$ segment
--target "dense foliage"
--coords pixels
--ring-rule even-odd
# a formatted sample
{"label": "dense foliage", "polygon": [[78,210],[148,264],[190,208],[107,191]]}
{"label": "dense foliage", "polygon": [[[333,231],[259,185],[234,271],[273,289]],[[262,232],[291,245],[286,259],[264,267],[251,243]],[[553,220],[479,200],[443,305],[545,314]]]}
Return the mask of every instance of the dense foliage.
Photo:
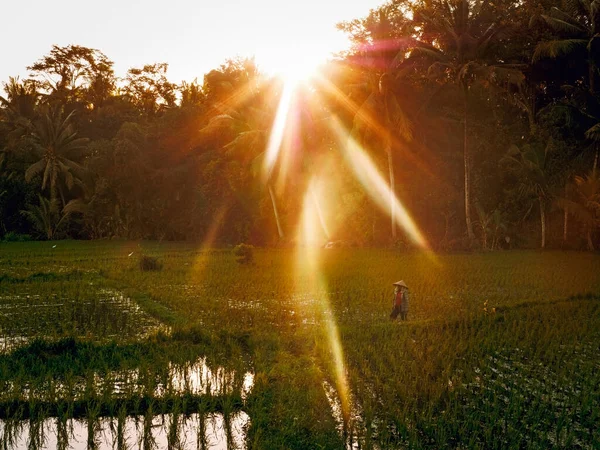
{"label": "dense foliage", "polygon": [[[338,26],[352,38],[353,49],[326,64],[310,83],[298,85],[291,95],[284,82],[260,73],[252,60],[232,60],[205,75],[203,80],[174,84],[167,79],[167,63],[131,68],[122,80],[114,75],[112,62],[100,51],[75,45],[56,47],[29,67],[31,79],[8,79],[0,103],[0,236],[16,241],[25,234],[40,238],[199,240],[212,244],[248,242],[257,245],[291,244],[297,239],[297,224],[310,201],[319,209],[321,239],[361,245],[406,245],[410,242],[395,218],[404,212],[377,199],[348,160],[348,142],[356,142],[374,162],[434,249],[536,247],[597,248],[600,222],[600,183],[597,169],[600,144],[600,0],[499,2],[392,0],[364,17]],[[287,95],[290,106],[279,159],[271,162],[268,153],[278,109]]]}

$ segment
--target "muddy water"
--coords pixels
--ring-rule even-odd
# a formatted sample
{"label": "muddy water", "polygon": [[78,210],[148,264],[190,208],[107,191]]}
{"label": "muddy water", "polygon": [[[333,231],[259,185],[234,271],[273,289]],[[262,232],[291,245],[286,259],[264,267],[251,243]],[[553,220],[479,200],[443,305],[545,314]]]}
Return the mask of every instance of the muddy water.
{"label": "muddy water", "polygon": [[249,416],[242,411],[226,416],[220,413],[194,414],[176,417],[171,414],[148,417],[139,416],[116,418],[101,418],[93,423],[83,420],[70,419],[62,422],[52,417],[39,422],[22,421],[14,423],[0,422],[0,447],[16,450],[37,450],[70,449],[77,450],[96,449],[100,450],[127,449],[207,449],[222,450],[245,449],[245,433],[250,421]]}

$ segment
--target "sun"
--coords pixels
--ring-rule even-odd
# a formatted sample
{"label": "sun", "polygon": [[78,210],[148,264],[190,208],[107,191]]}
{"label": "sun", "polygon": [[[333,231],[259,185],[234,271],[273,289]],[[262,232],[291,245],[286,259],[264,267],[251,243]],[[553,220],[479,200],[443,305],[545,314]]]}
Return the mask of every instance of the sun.
{"label": "sun", "polygon": [[267,49],[261,52],[257,52],[256,59],[259,66],[267,73],[272,75],[281,77],[287,84],[296,85],[302,82],[308,81],[318,72],[318,68],[326,62],[330,53],[323,49],[319,49],[309,45],[299,46],[297,45],[290,48],[280,49],[276,47]]}
{"label": "sun", "polygon": [[301,60],[297,61],[292,61],[285,63],[277,70],[276,74],[284,78],[286,82],[295,85],[301,82],[309,81],[316,73],[322,61]]}

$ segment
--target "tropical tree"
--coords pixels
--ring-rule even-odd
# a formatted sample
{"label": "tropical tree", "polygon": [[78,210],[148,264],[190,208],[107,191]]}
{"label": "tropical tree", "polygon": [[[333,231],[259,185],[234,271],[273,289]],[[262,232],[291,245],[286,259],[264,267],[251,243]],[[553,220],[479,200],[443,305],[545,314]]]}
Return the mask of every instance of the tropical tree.
{"label": "tropical tree", "polygon": [[[483,208],[479,203],[475,204],[478,215],[478,221],[474,223],[479,226],[482,234],[482,248],[493,250],[497,247],[501,232],[506,232],[507,226],[505,217],[501,210],[497,208],[488,213]],[[489,242],[491,237],[491,243]]]}
{"label": "tropical tree", "polygon": [[37,84],[31,80],[21,82],[18,77],[10,77],[8,83],[4,83],[5,96],[0,96],[0,126],[6,129],[6,135],[5,137],[6,145],[0,149],[0,167],[2,164],[3,160],[7,153],[23,145],[22,138],[30,131],[32,122],[36,116],[36,108],[38,101],[39,94],[37,91]]}
{"label": "tropical tree", "polygon": [[594,230],[600,226],[600,178],[597,174],[593,172],[583,177],[579,176],[575,177],[571,197],[573,199],[561,199],[562,207],[568,207],[570,212],[582,222],[585,228],[587,245],[589,250],[594,250],[593,237]]}
{"label": "tropical tree", "polygon": [[452,85],[458,89],[462,98],[463,151],[464,173],[464,203],[467,233],[470,240],[474,239],[473,227],[471,217],[471,162],[468,139],[469,119],[469,100],[472,85],[476,82],[505,82],[510,79],[512,84],[517,84],[523,79],[523,75],[516,67],[498,63],[493,57],[492,46],[501,39],[504,28],[501,24],[502,15],[498,9],[491,10],[491,4],[487,2],[470,2],[466,0],[456,0],[451,2],[437,1],[428,7],[416,9],[414,21],[419,31],[418,41],[412,51],[411,58],[428,62],[428,76],[439,83]]}
{"label": "tropical tree", "polygon": [[595,175],[597,170],[600,150],[600,119],[594,118],[598,122],[586,131],[585,135],[588,139],[592,141],[595,148],[595,152],[592,169],[592,175]]}
{"label": "tropical tree", "polygon": [[39,205],[31,205],[25,210],[20,212],[29,220],[36,231],[50,241],[56,236],[60,229],[65,223],[69,213],[61,213],[57,199],[48,199],[39,194],[38,193]]}
{"label": "tropical tree", "polygon": [[196,78],[190,83],[184,81],[179,87],[179,91],[181,95],[181,100],[180,105],[182,108],[191,107],[199,107],[203,103],[205,99],[205,95],[202,91],[202,87],[198,84]]}
{"label": "tropical tree", "polygon": [[[259,108],[251,107],[245,109],[244,113],[229,111],[232,113],[215,116],[201,132],[207,135],[217,134],[234,136],[233,138],[223,146],[229,157],[242,162],[251,172],[256,177],[261,177],[269,138],[269,127],[271,114]],[[283,239],[284,235],[275,193],[272,185],[273,177],[273,170],[269,170],[263,180],[268,191],[272,206],[279,239]]]}
{"label": "tropical tree", "polygon": [[368,93],[366,98],[357,110],[353,121],[352,136],[359,141],[367,142],[371,139],[381,143],[386,156],[389,176],[391,233],[394,242],[397,238],[396,213],[395,209],[396,189],[394,166],[394,152],[400,145],[410,142],[413,136],[412,124],[402,105],[402,95],[401,88],[405,77],[412,69],[411,65],[407,64],[404,57],[408,47],[407,40],[398,38],[394,32],[395,28],[392,24],[393,17],[396,17],[396,9],[392,4],[379,9],[376,15],[372,14],[364,26],[366,33],[363,38],[368,42],[359,47],[359,51],[351,58],[354,66],[358,67],[363,79],[360,88]]}
{"label": "tropical tree", "polygon": [[169,64],[163,63],[148,64],[141,68],[133,68],[129,69],[124,80],[125,84],[122,90],[125,96],[143,113],[149,117],[153,116],[166,108],[170,108],[175,106],[176,98],[176,85],[168,81],[166,75]]}
{"label": "tropical tree", "polygon": [[104,102],[115,90],[115,80],[112,62],[99,50],[76,45],[61,47],[53,44],[51,52],[27,68],[39,82],[41,89],[46,92],[50,99],[64,105],[69,102],[82,101],[94,107],[101,106]]}
{"label": "tropical tree", "polygon": [[512,145],[502,161],[511,172],[516,176],[515,180],[517,192],[524,200],[531,200],[538,203],[540,215],[541,239],[541,248],[544,249],[546,244],[546,210],[549,204],[551,197],[551,188],[549,154],[551,146],[549,141],[548,145],[544,146],[538,143],[527,144],[522,148]]}
{"label": "tropical tree", "polygon": [[547,14],[541,14],[541,18],[558,37],[554,39],[540,42],[537,45],[533,57],[534,62],[546,58],[568,58],[577,62],[586,68],[589,94],[593,97],[589,99],[579,99],[577,106],[596,123],[586,131],[586,137],[592,141],[595,152],[592,171],[595,172],[598,164],[598,155],[600,151],[600,121],[593,112],[586,111],[588,103],[596,103],[594,97],[597,92],[597,85],[600,67],[600,0],[575,0],[565,3],[565,9],[552,6]]}
{"label": "tropical tree", "polygon": [[553,58],[586,55],[584,62],[587,66],[589,92],[594,95],[597,89],[596,83],[600,66],[600,0],[574,0],[565,3],[566,9],[560,9],[554,5],[547,14],[542,14],[541,18],[554,32],[560,36],[552,40],[539,42],[533,56],[534,62],[546,57]]}
{"label": "tropical tree", "polygon": [[41,116],[39,120],[34,123],[31,135],[34,153],[38,160],[25,171],[25,181],[31,181],[36,175],[41,175],[41,190],[49,189],[52,201],[59,194],[64,207],[65,203],[65,189],[70,190],[79,180],[85,170],[75,161],[82,158],[81,151],[86,148],[88,140],[84,138],[78,138],[71,124],[73,113],[65,116],[61,108],[49,108]]}

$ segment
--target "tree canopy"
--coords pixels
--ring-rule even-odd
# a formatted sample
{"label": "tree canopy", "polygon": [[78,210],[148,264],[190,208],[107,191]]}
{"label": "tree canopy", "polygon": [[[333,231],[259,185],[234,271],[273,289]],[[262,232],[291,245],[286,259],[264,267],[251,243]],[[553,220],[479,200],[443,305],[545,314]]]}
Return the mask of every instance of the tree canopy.
{"label": "tree canopy", "polygon": [[598,248],[600,221],[598,205],[598,154],[600,150],[600,3],[596,0],[556,2],[460,0],[390,0],[364,17],[337,25],[351,39],[352,48],[329,61],[309,81],[294,83],[261,72],[253,59],[232,59],[207,73],[201,81],[170,82],[167,63],[151,63],[129,70],[123,79],[115,76],[112,61],[99,50],[76,45],[56,46],[28,67],[30,78],[6,80],[0,102],[0,237],[8,239],[25,234],[42,239],[71,238],[88,239],[113,238],[190,240],[214,244],[293,245],[306,233],[306,216],[313,215],[315,241],[339,240],[349,245],[428,246],[441,250],[529,247]]}

